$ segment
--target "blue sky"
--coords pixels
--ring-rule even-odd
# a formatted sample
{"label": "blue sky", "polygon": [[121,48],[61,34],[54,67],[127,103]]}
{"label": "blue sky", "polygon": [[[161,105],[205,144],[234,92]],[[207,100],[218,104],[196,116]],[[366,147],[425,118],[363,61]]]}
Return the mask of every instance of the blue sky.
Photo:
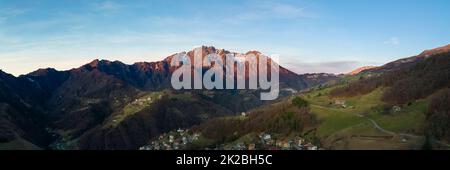
{"label": "blue sky", "polygon": [[347,72],[357,67],[367,65],[379,65],[400,58],[417,54],[423,50],[449,44],[450,40],[450,1],[444,0],[294,0],[277,1],[261,0],[175,0],[171,1],[141,0],[120,1],[108,0],[36,0],[32,1],[0,0],[0,69],[15,75],[24,74],[40,68],[52,67],[63,70],[77,67],[96,58],[122,61],[129,64],[140,61],[156,61],[174,53],[188,50],[200,45],[209,45],[238,52],[257,50],[267,54],[279,54],[281,65],[299,73],[312,72],[331,72],[336,73]]}

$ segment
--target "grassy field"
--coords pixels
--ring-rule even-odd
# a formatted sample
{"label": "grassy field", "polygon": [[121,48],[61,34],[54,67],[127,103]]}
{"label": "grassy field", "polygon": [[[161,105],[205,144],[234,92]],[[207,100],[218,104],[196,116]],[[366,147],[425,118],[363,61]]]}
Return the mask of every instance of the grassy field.
{"label": "grassy field", "polygon": [[421,135],[423,134],[423,129],[425,118],[425,112],[427,107],[427,103],[424,99],[419,101],[414,102],[409,106],[404,106],[400,112],[394,113],[386,115],[374,111],[370,113],[369,117],[376,121],[379,125],[388,130],[401,133],[409,133]]}
{"label": "grassy field", "polygon": [[137,97],[129,103],[126,104],[123,108],[121,112],[119,112],[115,113],[111,120],[109,120],[107,124],[104,126],[115,126],[119,124],[121,122],[127,117],[136,113],[150,106],[154,102],[158,100],[164,95],[166,95],[166,92],[162,91],[163,92],[148,92],[142,93]]}
{"label": "grassy field", "polygon": [[423,139],[420,138],[407,140],[379,130],[373,124],[370,120],[376,122],[381,128],[394,133],[405,133],[419,136],[423,135],[423,126],[425,119],[424,112],[426,111],[427,101],[426,99],[413,102],[409,105],[399,106],[401,110],[392,111],[393,106],[381,101],[381,97],[386,88],[379,88],[368,94],[345,98],[331,98],[328,95],[331,90],[339,85],[332,87],[318,88],[306,93],[300,95],[311,103],[311,111],[316,115],[320,122],[317,128],[316,135],[321,141],[326,148],[335,149],[413,149],[420,148]]}

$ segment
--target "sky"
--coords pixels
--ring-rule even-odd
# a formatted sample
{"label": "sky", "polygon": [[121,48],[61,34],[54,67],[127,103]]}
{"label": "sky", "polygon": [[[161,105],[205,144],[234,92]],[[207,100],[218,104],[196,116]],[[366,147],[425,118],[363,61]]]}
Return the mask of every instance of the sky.
{"label": "sky", "polygon": [[260,51],[268,55],[278,54],[280,65],[298,73],[326,72],[331,73],[346,73],[360,66],[373,65],[381,65],[387,62],[417,54],[424,50],[450,44],[450,1],[446,0],[275,0],[131,0],[36,0],[30,1],[0,0],[0,70],[16,75],[25,74],[40,68],[52,67],[61,70],[65,70],[78,67],[95,59],[118,60],[128,64],[143,61],[158,61],[174,53],[190,50],[201,45],[213,46],[242,53],[252,50]]}

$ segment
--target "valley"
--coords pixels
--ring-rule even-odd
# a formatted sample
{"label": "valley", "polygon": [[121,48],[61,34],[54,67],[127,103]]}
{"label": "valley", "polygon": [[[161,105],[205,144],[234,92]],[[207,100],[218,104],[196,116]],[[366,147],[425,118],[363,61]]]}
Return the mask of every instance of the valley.
{"label": "valley", "polygon": [[[391,62],[382,67],[371,67],[356,74],[345,75],[340,79],[315,86],[302,91],[291,97],[283,98],[278,102],[249,111],[249,117],[241,116],[226,118],[220,118],[215,121],[203,123],[199,128],[193,128],[199,134],[204,134],[209,142],[196,147],[203,149],[228,149],[237,150],[258,149],[288,149],[301,150],[309,148],[295,143],[299,138],[313,146],[317,145],[319,149],[356,150],[404,150],[439,149],[450,149],[447,138],[437,138],[429,133],[435,133],[427,127],[434,123],[427,118],[434,97],[447,92],[450,84],[448,52],[438,53],[430,55],[431,50],[426,52],[429,58],[416,64],[405,62],[407,66],[400,65],[401,69],[396,69],[380,74],[379,69],[392,66]],[[272,118],[282,115],[295,107],[293,102],[295,98],[300,98],[308,102],[307,112],[292,111],[302,115],[310,115],[312,119],[307,122],[298,121],[303,127],[299,129],[292,127],[285,128],[293,131],[278,132],[272,128],[271,124],[264,124],[271,120],[260,121],[261,128],[248,130],[244,128],[231,128],[236,126],[240,127],[241,122],[249,122],[259,120],[268,112],[273,113]],[[406,76],[394,80],[390,78],[399,74],[414,74],[423,76],[441,74],[442,76],[434,78],[427,83],[438,81],[434,89],[425,92],[416,90],[409,91],[408,98],[400,98],[393,100],[386,97],[393,92],[393,88],[407,88],[413,84],[399,85],[397,83],[414,77]],[[258,135],[269,134],[276,137],[273,141],[280,140],[279,144],[275,142],[272,147],[263,147],[259,141]],[[444,123],[441,128],[448,134],[448,119],[443,119]],[[370,82],[389,81],[389,83],[372,86]],[[227,137],[208,134],[217,131]],[[421,93],[420,97],[414,97],[417,93]],[[411,58],[407,61],[418,61]],[[219,126],[224,124],[232,126]],[[204,130],[212,127],[210,131]],[[423,57],[422,53],[417,57]],[[364,86],[371,88],[366,90]],[[356,89],[348,89],[352,86]]]}
{"label": "valley", "polygon": [[[399,149],[403,150],[436,149],[449,149],[450,138],[448,111],[450,80],[450,47],[448,45],[408,58],[399,60],[377,67],[366,67],[345,75],[337,75],[321,73],[304,74],[300,75],[280,66],[280,95],[277,100],[269,101],[260,100],[261,89],[213,89],[176,90],[170,87],[170,78],[176,68],[169,65],[173,55],[161,61],[153,62],[142,62],[128,65],[118,61],[96,60],[74,69],[61,71],[49,68],[16,77],[0,71],[0,149],[44,149],[67,150],[157,150],[188,149],[201,150],[208,149],[231,150],[360,150]],[[213,47],[201,46],[203,58],[209,54],[216,54],[222,57],[231,52]],[[181,53],[191,57],[195,50]]]}

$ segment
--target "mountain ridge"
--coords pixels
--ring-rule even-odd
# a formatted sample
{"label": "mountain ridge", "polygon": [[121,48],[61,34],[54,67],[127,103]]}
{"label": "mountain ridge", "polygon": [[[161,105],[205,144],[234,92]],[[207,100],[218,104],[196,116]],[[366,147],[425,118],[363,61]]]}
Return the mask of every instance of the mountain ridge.
{"label": "mountain ridge", "polygon": [[[39,127],[31,128],[40,130],[41,137],[29,137],[25,134],[37,134],[25,126],[14,127],[15,122],[5,123],[12,126],[4,127],[11,134],[22,134],[15,137],[5,137],[5,141],[10,141],[18,138],[35,143],[42,148],[67,149],[135,149],[145,143],[147,139],[169,130],[188,127],[199,123],[213,117],[236,114],[266,103],[259,100],[259,90],[237,90],[225,91],[221,90],[203,91],[194,90],[186,91],[171,91],[170,76],[176,68],[168,65],[172,55],[160,61],[150,62],[138,62],[129,65],[122,62],[97,59],[73,69],[61,71],[51,68],[39,69],[30,73],[16,77],[9,74],[0,79],[5,81],[9,87],[13,87],[16,89],[0,89],[0,93],[5,92],[18,92],[15,99],[5,98],[4,103],[19,102],[33,108],[30,112],[40,113],[35,116],[25,115],[24,119],[29,119],[35,121],[41,121],[41,116],[45,119]],[[286,69],[280,68],[280,82],[282,86],[280,97],[292,94],[292,90],[282,90],[285,88],[299,90],[320,83],[316,80],[312,82]],[[223,56],[230,51],[203,46],[203,57],[214,52]],[[20,110],[16,112],[1,111],[7,115],[0,120],[8,120],[6,116],[19,115]],[[12,108],[23,108],[23,105],[12,105]],[[195,50],[184,52],[192,56]],[[52,141],[48,145],[40,141]],[[247,53],[262,54],[255,51],[251,51]],[[46,138],[46,130],[51,137]],[[209,108],[203,108],[206,104]]]}
{"label": "mountain ridge", "polygon": [[388,72],[397,70],[413,66],[416,63],[422,61],[432,55],[440,54],[441,53],[450,52],[450,44],[431,49],[425,50],[422,52],[420,54],[405,58],[403,58],[390,62],[378,67],[363,70],[361,73],[373,73]]}
{"label": "mountain ridge", "polygon": [[[160,61],[150,62],[138,62],[129,65],[118,61],[94,60],[77,68],[61,71],[52,68],[40,69],[25,75],[16,77],[0,70],[0,86],[5,87],[0,89],[0,120],[4,126],[0,128],[1,132],[8,135],[0,136],[0,143],[9,142],[19,139],[29,141],[43,148],[64,149],[135,149],[146,143],[148,139],[168,131],[179,128],[186,128],[216,117],[238,114],[268,103],[259,100],[258,91],[252,90],[185,90],[177,91],[171,90],[170,77],[175,68],[168,65],[171,55]],[[331,74],[322,73],[300,75],[281,67],[280,69],[281,97],[291,96],[297,90],[301,90],[328,82],[332,80],[337,80],[341,77]],[[203,57],[207,54],[216,53],[223,55],[232,52],[205,46]],[[390,68],[375,70],[381,72],[390,72]],[[12,121],[9,117],[16,117],[18,121]],[[192,56],[193,50],[184,53]],[[260,54],[255,50],[246,53]],[[398,69],[407,67],[410,63]]]}

